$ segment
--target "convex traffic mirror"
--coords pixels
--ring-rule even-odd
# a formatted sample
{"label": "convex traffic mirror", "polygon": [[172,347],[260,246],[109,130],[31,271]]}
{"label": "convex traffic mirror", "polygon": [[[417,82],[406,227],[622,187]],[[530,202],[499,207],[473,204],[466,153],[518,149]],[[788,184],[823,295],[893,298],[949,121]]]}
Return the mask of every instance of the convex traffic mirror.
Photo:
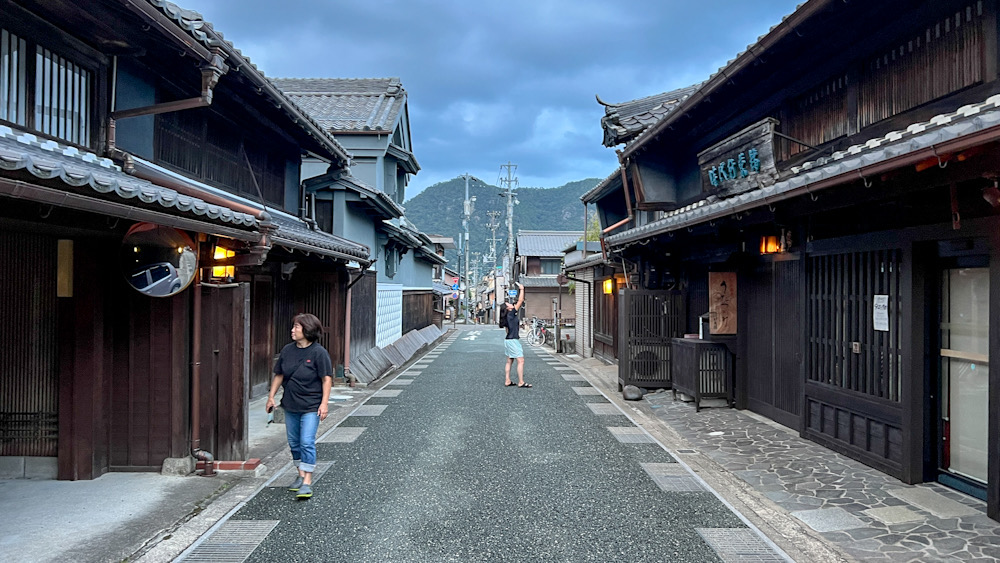
{"label": "convex traffic mirror", "polygon": [[188,287],[194,278],[197,266],[197,257],[194,249],[195,245],[188,235],[176,229],[150,223],[138,223],[129,229],[124,238],[120,254],[120,264],[126,279],[133,288],[146,295],[156,297],[168,297],[179,293]]}

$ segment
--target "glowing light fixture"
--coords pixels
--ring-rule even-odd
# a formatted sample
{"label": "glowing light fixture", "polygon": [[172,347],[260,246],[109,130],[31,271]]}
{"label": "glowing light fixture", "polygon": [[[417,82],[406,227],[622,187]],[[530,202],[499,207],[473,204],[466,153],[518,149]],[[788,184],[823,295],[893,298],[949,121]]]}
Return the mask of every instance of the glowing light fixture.
{"label": "glowing light fixture", "polygon": [[761,236],[760,251],[761,255],[778,253],[782,250],[780,248],[779,237],[775,236]]}
{"label": "glowing light fixture", "polygon": [[[215,278],[231,278],[235,277],[235,266],[214,266],[212,269],[212,276]],[[235,252],[231,250],[222,247],[216,246],[214,250],[214,258],[217,259],[227,258],[235,256]]]}
{"label": "glowing light fixture", "polygon": [[603,281],[603,293],[607,295],[613,294],[614,288],[615,283],[613,278],[610,278]]}

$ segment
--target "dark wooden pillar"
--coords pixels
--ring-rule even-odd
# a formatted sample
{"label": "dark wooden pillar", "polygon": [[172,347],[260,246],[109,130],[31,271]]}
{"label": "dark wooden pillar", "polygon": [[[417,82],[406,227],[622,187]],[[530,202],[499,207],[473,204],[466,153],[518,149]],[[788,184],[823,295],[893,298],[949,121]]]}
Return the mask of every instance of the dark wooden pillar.
{"label": "dark wooden pillar", "polygon": [[990,258],[990,289],[989,340],[990,360],[993,365],[989,377],[989,394],[988,449],[987,486],[987,513],[990,518],[1000,521],[1000,368],[993,352],[1000,350],[1000,234],[997,222],[993,222],[990,238],[991,253]]}
{"label": "dark wooden pillar", "polygon": [[904,246],[900,262],[900,295],[894,301],[890,295],[890,305],[900,303],[900,342],[902,346],[900,393],[902,440],[902,455],[901,480],[910,484],[924,482],[924,457],[928,428],[925,422],[927,390],[925,368],[927,353],[925,339],[926,322],[925,286],[929,265],[925,262],[930,252],[916,252],[917,246],[911,243]]}

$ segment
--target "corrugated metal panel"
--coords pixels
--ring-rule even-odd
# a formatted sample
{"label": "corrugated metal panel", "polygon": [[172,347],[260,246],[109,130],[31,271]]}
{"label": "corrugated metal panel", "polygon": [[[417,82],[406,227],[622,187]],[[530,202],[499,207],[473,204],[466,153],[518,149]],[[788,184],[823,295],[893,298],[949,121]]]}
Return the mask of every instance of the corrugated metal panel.
{"label": "corrugated metal panel", "polygon": [[58,315],[56,291],[57,244],[55,239],[38,235],[0,231],[0,307],[0,364],[3,370],[0,380],[0,455],[57,456],[58,404],[58,348],[57,335]]}

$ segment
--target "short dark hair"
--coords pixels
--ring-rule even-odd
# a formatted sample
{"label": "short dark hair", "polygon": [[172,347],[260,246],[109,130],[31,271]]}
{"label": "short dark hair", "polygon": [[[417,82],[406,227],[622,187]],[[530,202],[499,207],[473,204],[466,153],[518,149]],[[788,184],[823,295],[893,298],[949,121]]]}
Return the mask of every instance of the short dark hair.
{"label": "short dark hair", "polygon": [[314,315],[306,313],[300,313],[293,318],[293,324],[299,324],[302,328],[303,336],[310,342],[314,342],[318,340],[323,333],[323,326],[319,319]]}

